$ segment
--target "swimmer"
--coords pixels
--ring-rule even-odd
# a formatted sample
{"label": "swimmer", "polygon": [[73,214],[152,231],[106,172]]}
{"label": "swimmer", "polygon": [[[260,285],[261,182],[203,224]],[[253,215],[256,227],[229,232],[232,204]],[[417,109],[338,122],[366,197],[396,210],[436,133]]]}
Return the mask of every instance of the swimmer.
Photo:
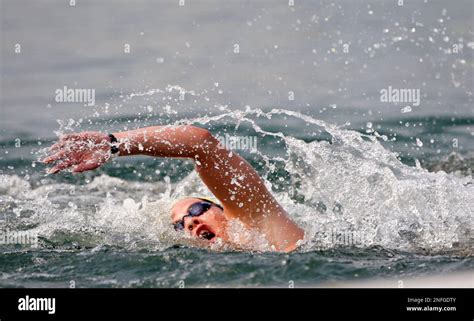
{"label": "swimmer", "polygon": [[219,237],[225,242],[231,243],[227,230],[230,220],[238,220],[246,227],[256,230],[263,235],[270,246],[280,252],[290,252],[295,250],[304,237],[304,231],[289,218],[288,214],[272,195],[254,168],[244,159],[235,152],[225,149],[207,129],[189,125],[179,126],[155,126],[110,134],[95,132],[85,132],[65,135],[49,149],[49,155],[41,161],[47,164],[54,164],[48,173],[56,173],[68,169],[78,173],[98,168],[116,155],[122,156],[145,155],[156,157],[187,158],[194,160],[195,168],[201,179],[221,204],[208,199],[191,197],[180,200],[174,205],[171,211],[172,226],[178,232],[213,243]]}

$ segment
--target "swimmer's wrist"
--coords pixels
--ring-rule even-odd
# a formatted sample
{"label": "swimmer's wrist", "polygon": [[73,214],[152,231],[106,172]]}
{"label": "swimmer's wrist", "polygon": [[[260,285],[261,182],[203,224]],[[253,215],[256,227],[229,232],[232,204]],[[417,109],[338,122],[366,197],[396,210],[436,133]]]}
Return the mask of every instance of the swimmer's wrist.
{"label": "swimmer's wrist", "polygon": [[120,151],[119,148],[119,144],[118,140],[114,134],[110,133],[108,134],[110,145],[110,150],[112,155],[118,155]]}
{"label": "swimmer's wrist", "polygon": [[[131,140],[127,132],[115,132],[117,133],[112,133],[108,134],[111,146],[111,149],[112,156],[120,156],[133,155],[135,154],[134,149],[131,143]],[[118,151],[115,154],[114,151]],[[114,150],[112,150],[113,147]]]}

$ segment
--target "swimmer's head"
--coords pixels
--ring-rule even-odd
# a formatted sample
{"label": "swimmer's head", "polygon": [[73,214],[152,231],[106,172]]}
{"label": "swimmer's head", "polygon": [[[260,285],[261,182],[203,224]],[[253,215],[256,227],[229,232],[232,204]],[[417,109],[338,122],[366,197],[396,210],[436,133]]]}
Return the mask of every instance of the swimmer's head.
{"label": "swimmer's head", "polygon": [[171,211],[171,215],[173,226],[179,232],[181,231],[193,237],[199,238],[212,241],[217,237],[227,239],[225,232],[227,223],[227,219],[224,215],[222,206],[210,200],[199,198],[186,198],[177,202],[173,207]]}

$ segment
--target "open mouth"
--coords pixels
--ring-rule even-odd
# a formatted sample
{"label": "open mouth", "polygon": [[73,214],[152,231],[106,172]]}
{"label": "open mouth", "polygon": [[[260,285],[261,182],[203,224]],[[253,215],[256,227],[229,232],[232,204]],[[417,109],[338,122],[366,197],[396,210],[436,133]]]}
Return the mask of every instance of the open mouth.
{"label": "open mouth", "polygon": [[215,236],[215,234],[209,231],[204,231],[204,232],[200,234],[200,237],[205,239],[208,240],[212,240]]}
{"label": "open mouth", "polygon": [[203,226],[196,233],[198,237],[204,239],[208,240],[212,240],[216,235],[207,228],[208,227]]}

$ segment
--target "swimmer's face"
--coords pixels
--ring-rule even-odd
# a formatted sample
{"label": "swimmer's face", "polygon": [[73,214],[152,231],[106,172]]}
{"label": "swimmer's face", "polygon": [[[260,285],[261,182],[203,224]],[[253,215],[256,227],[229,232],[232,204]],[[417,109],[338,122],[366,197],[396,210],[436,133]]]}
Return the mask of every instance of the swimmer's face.
{"label": "swimmer's face", "polygon": [[193,205],[204,201],[197,198],[187,198],[179,201],[173,206],[171,216],[173,224],[180,221],[184,217],[184,232],[193,237],[213,241],[217,237],[226,239],[226,235],[225,233],[227,221],[222,209],[215,205],[213,205],[201,215],[194,217],[186,216],[191,206],[200,206],[198,205]]}

